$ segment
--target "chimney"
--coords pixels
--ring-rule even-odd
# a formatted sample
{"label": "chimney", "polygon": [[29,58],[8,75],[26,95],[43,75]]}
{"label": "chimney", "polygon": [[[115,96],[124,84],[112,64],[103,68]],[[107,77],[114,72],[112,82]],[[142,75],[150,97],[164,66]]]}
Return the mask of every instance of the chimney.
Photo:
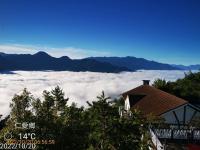
{"label": "chimney", "polygon": [[143,80],[143,85],[149,85],[150,81],[151,80]]}

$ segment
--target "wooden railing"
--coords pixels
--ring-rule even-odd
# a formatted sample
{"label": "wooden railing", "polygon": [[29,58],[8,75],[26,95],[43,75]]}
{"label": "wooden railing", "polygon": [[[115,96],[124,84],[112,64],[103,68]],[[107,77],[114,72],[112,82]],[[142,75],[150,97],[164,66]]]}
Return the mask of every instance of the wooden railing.
{"label": "wooden railing", "polygon": [[119,109],[119,114],[122,118],[122,116],[127,117],[131,116],[131,114],[132,114],[130,110],[125,110],[123,106],[120,106]]}
{"label": "wooden railing", "polygon": [[200,140],[200,130],[196,129],[153,129],[154,132],[159,139],[178,139],[193,140]]}

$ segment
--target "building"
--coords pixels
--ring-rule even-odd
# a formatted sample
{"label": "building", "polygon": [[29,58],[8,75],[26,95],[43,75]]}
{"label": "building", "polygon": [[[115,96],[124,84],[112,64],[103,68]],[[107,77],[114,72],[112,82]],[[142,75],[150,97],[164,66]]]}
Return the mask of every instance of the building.
{"label": "building", "polygon": [[122,95],[125,99],[125,103],[124,108],[127,112],[135,108],[141,110],[142,113],[146,115],[148,114],[152,114],[158,116],[159,116],[165,119],[166,123],[170,124],[179,125],[177,126],[185,125],[189,124],[194,118],[199,116],[200,118],[200,108],[191,104],[187,101],[183,99],[177,97],[173,95],[158,89],[149,85],[149,80],[143,80],[143,85],[140,86],[128,91],[123,93]]}
{"label": "building", "polygon": [[152,114],[164,118],[165,122],[168,126],[168,128],[155,128],[152,126],[148,129],[152,140],[152,142],[157,150],[172,149],[170,146],[173,145],[183,145],[183,147],[187,147],[190,149],[194,149],[189,147],[198,147],[200,150],[200,147],[193,144],[200,143],[200,131],[198,128],[194,127],[190,124],[196,117],[200,117],[200,108],[191,104],[185,100],[163,91],[149,85],[150,80],[143,80],[143,85],[140,86],[123,93],[122,95],[125,99],[124,106],[124,111],[120,111],[122,116],[123,113],[130,114],[132,109],[137,109],[141,111],[145,115]]}

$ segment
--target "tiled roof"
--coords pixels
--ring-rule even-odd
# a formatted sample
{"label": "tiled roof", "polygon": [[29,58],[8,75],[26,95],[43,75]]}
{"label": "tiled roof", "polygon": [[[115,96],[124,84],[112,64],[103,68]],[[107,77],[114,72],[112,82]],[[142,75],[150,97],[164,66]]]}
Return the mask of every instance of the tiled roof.
{"label": "tiled roof", "polygon": [[158,89],[148,85],[143,85],[136,88],[126,92],[122,94],[125,99],[127,96],[128,95],[145,95],[145,96],[135,103],[132,107],[133,108],[137,108],[143,112],[145,114],[149,114],[151,113],[155,115],[160,115],[168,111],[176,108],[180,106],[188,103],[186,100],[179,98],[173,95]]}

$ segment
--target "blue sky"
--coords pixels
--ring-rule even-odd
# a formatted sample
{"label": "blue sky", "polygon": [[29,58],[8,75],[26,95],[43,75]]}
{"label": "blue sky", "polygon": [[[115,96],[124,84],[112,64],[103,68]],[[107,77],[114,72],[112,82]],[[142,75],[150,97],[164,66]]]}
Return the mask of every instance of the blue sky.
{"label": "blue sky", "polygon": [[73,58],[80,58],[90,56],[132,56],[141,57],[166,63],[185,64],[200,64],[200,1],[198,0],[64,0],[4,0],[0,0],[0,51],[11,53],[33,53],[39,50],[43,50],[55,56],[68,55]]}

